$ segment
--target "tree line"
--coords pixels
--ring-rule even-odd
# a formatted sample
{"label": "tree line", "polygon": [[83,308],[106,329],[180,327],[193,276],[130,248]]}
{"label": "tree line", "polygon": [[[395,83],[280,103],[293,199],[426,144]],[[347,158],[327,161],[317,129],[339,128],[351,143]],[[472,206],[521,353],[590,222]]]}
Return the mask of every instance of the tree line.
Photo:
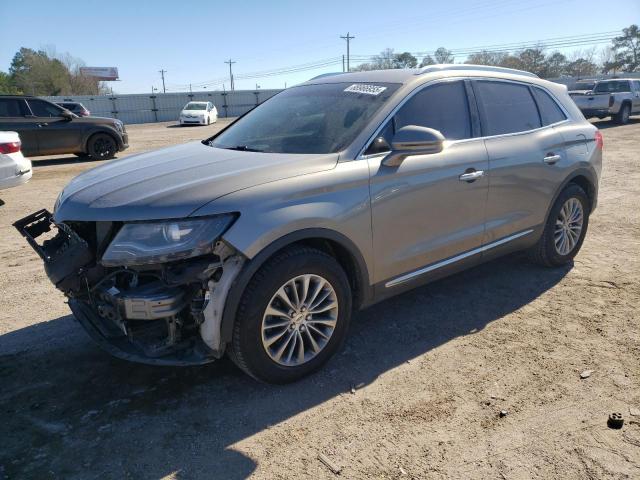
{"label": "tree line", "polygon": [[[567,56],[559,51],[548,52],[543,45],[514,52],[482,51],[469,55],[463,63],[470,64],[499,66],[529,71],[543,78],[555,78],[563,76],[583,77],[599,73],[612,74],[640,71],[640,30],[635,24],[623,29],[623,35],[614,38],[611,44],[600,51],[598,56],[595,48],[583,51],[575,51]],[[444,63],[454,63],[456,59],[452,51],[440,46],[432,55],[424,55],[420,62],[418,57],[409,52],[395,53],[393,49],[388,48],[373,57],[370,62],[364,63],[353,69],[358,71],[423,67],[430,65]]]}
{"label": "tree line", "polygon": [[0,94],[25,94],[42,96],[53,95],[95,95],[107,93],[106,87],[96,79],[82,74],[80,68],[84,66],[84,62],[68,54],[57,54],[54,49],[44,50],[35,50],[23,47],[13,57],[8,73],[0,71]]}

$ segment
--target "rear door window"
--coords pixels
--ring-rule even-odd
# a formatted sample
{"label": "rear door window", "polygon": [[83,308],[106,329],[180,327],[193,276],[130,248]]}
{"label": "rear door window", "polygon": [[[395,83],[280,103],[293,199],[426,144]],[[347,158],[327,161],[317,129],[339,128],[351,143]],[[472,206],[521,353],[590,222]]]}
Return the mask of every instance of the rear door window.
{"label": "rear door window", "polygon": [[25,109],[24,100],[18,99],[4,98],[6,99],[0,99],[0,118],[21,117],[25,116]]}
{"label": "rear door window", "polygon": [[534,96],[536,100],[542,121],[543,125],[548,125],[563,121],[567,118],[566,116],[555,100],[545,91],[537,87],[533,87]]}
{"label": "rear door window", "polygon": [[39,117],[59,117],[61,113],[61,108],[46,101],[34,99],[29,99],[28,102],[30,108],[34,116]]}
{"label": "rear door window", "polygon": [[428,86],[409,99],[400,109],[395,117],[395,125],[396,129],[409,125],[416,125],[430,128],[440,131],[446,139],[451,140],[471,138],[471,124],[468,101],[463,81],[453,81],[440,83]]}
{"label": "rear door window", "polygon": [[481,81],[475,81],[475,90],[481,119],[483,136],[488,136],[512,133],[523,132],[541,127],[541,120],[535,103],[528,86],[516,83],[496,81]]}

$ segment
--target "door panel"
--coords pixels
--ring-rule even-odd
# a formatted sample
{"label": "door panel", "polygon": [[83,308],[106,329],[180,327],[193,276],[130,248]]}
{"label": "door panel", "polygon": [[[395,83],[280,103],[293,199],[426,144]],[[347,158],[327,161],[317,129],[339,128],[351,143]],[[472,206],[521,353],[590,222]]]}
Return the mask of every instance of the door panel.
{"label": "door panel", "polygon": [[[544,223],[548,206],[563,178],[562,172],[568,163],[563,138],[552,126],[530,132],[489,138],[484,140],[489,157],[490,183],[486,215],[486,232],[485,243],[489,243]],[[557,155],[557,160],[551,161]]]}
{"label": "door panel", "polygon": [[[481,246],[484,232],[485,211],[488,189],[488,157],[482,139],[475,139],[449,144],[441,153],[407,157],[398,168],[381,165],[382,157],[370,158],[373,241],[376,283],[403,274]],[[485,172],[483,176],[470,183],[460,180],[459,176],[471,169]]]}
{"label": "door panel", "polygon": [[83,130],[82,124],[77,122],[60,117],[36,117],[38,127],[38,140],[41,155],[70,153],[81,150]]}

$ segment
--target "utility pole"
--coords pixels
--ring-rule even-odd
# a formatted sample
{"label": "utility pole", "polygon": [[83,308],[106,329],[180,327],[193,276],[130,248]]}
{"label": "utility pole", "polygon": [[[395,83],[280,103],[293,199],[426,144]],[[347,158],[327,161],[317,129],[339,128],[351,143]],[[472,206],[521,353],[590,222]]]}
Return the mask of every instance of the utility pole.
{"label": "utility pole", "polygon": [[345,72],[345,56],[343,53],[342,58],[342,71]]}
{"label": "utility pole", "polygon": [[192,94],[192,86],[190,83],[189,86],[190,94]]}
{"label": "utility pole", "polygon": [[355,36],[350,36],[350,35],[349,31],[346,36],[342,36],[339,38],[345,39],[347,43],[347,48],[346,67],[347,67],[346,71],[349,72],[350,70],[350,40],[355,38]]}
{"label": "utility pole", "polygon": [[235,87],[234,86],[234,80],[232,70],[232,65],[237,62],[233,61],[230,57],[229,61],[225,61],[224,63],[229,64],[230,78],[230,90],[233,91],[234,91]]}
{"label": "utility pole", "polygon": [[168,71],[162,69],[158,72],[161,73],[162,80],[163,86],[163,93],[166,93],[165,82],[164,74]]}

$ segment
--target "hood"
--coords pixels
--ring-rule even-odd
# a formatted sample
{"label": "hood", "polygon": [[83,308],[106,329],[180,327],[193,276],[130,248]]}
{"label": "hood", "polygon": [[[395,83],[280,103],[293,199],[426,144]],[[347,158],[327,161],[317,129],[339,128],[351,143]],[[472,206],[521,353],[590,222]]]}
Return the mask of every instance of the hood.
{"label": "hood", "polygon": [[590,94],[594,91],[592,90],[572,90],[568,91],[569,96],[570,95],[578,96]]}
{"label": "hood", "polygon": [[292,177],[332,169],[337,164],[338,154],[312,155],[264,153],[229,150],[211,147],[199,142],[194,142],[111,161],[107,164],[85,172],[73,179],[64,189],[56,203],[54,217],[56,221],[123,221],[183,218],[188,216],[201,206],[229,193],[261,184]]}

